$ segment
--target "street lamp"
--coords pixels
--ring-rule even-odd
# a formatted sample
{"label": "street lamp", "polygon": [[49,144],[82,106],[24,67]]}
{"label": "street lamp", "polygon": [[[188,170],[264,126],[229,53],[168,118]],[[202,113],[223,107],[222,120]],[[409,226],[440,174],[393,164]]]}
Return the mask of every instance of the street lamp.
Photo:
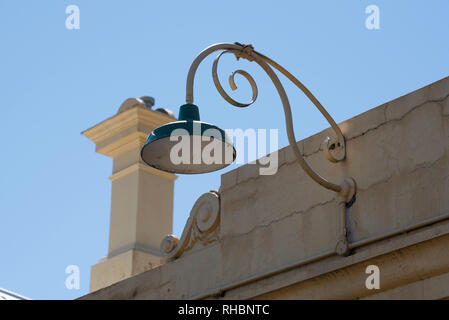
{"label": "street lamp", "polygon": [[[239,73],[248,80],[252,89],[252,100],[248,103],[241,103],[231,98],[224,90],[219,81],[217,73],[217,67],[219,60],[224,53],[233,53],[237,59],[243,58],[257,63],[267,74],[274,84],[282,102],[284,110],[288,140],[296,158],[303,169],[313,180],[322,186],[337,193],[338,197],[341,219],[341,238],[338,242],[336,248],[337,253],[344,254],[348,252],[345,208],[351,206],[355,200],[356,186],[355,181],[351,178],[346,178],[338,184],[328,181],[313,170],[304,159],[297,145],[293,128],[290,104],[284,88],[276,74],[272,68],[278,70],[298,87],[309,98],[330,124],[336,136],[336,142],[327,137],[324,142],[324,152],[329,161],[336,162],[344,160],[346,154],[345,139],[339,127],[320,103],[302,83],[276,62],[258,52],[250,45],[245,45],[238,43],[218,43],[210,46],[202,51],[193,62],[188,72],[186,90],[186,104],[181,106],[178,121],[172,122],[157,128],[151,132],[141,151],[142,160],[149,165],[158,169],[174,173],[203,173],[222,169],[231,163],[235,158],[236,154],[231,141],[223,130],[211,124],[200,121],[198,107],[194,105],[193,92],[195,73],[200,63],[213,52],[221,51],[213,63],[212,74],[214,83],[221,96],[232,105],[239,107],[246,107],[255,102],[258,93],[256,83],[250,74],[242,70],[237,70],[232,73],[229,78],[231,89],[235,90],[234,76]],[[191,160],[196,154],[201,153],[206,144],[201,138],[205,136],[210,137],[206,141],[213,141],[216,147],[223,152],[223,161],[211,164],[195,161],[174,164],[170,157],[171,151],[176,142],[175,139],[171,139],[175,132],[193,142],[197,139],[199,148],[193,149],[190,156]],[[209,134],[214,131],[220,134]],[[191,146],[196,144],[191,142]]]}

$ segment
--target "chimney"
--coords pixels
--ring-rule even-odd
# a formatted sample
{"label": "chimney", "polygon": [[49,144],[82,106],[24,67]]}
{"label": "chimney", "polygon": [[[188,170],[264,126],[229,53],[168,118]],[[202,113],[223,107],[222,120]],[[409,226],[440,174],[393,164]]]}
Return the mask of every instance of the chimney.
{"label": "chimney", "polygon": [[96,152],[113,158],[113,169],[110,178],[112,186],[109,247],[107,256],[91,267],[90,292],[95,291],[119,281],[150,269],[162,263],[159,249],[162,239],[172,232],[173,198],[175,175],[157,170],[144,164],[140,156],[140,149],[144,144],[148,135],[154,128],[175,120],[171,111],[166,109],[151,110],[155,100],[151,97],[128,98],[121,106],[116,115],[81,133],[96,144]]}

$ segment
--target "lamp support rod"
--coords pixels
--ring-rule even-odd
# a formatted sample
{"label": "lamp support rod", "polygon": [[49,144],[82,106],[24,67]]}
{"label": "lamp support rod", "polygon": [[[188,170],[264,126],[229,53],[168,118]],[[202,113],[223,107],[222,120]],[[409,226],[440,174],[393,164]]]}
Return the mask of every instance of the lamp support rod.
{"label": "lamp support rod", "polygon": [[218,79],[217,72],[217,65],[220,58],[224,53],[231,53],[235,55],[237,59],[242,58],[255,62],[267,73],[274,85],[281,99],[285,116],[286,128],[288,139],[296,158],[303,169],[315,182],[328,189],[338,193],[340,199],[346,204],[354,202],[355,190],[355,184],[354,180],[350,178],[346,178],[339,184],[333,183],[324,178],[313,170],[304,159],[297,145],[293,127],[291,109],[289,101],[284,88],[272,67],[279,71],[297,86],[312,102],[327,120],[333,129],[336,135],[337,141],[332,143],[329,137],[326,138],[324,145],[324,151],[328,159],[333,162],[342,161],[345,157],[345,140],[341,130],[329,114],[320,103],[304,85],[284,68],[269,58],[254,50],[251,45],[243,45],[239,43],[219,43],[210,46],[202,51],[195,59],[192,63],[188,73],[186,87],[186,103],[193,104],[194,79],[197,68],[202,61],[213,52],[222,51],[217,57],[214,62],[212,70],[213,79],[218,91],[226,101],[238,107],[246,107],[254,103],[257,97],[257,87],[254,79],[246,71],[240,70],[233,72],[229,78],[231,89],[235,90],[234,75],[237,73],[243,75],[249,82],[253,91],[253,99],[248,103],[240,103],[231,98],[223,89]]}

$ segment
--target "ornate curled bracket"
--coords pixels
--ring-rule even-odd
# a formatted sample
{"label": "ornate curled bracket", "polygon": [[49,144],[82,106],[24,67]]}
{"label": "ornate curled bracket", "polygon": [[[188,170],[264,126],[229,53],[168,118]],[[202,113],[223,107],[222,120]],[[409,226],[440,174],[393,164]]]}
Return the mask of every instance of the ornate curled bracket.
{"label": "ornate curled bracket", "polygon": [[231,53],[235,55],[237,59],[243,58],[255,62],[265,71],[272,81],[275,86],[283,104],[286,124],[286,128],[289,142],[298,161],[306,173],[316,182],[326,188],[334,191],[339,194],[339,198],[344,199],[346,204],[353,204],[355,193],[355,182],[350,178],[346,178],[339,184],[335,184],[327,180],[314,171],[304,159],[297,145],[293,127],[291,109],[289,101],[284,88],[276,74],[272,68],[278,70],[298,87],[312,102],[327,120],[333,129],[336,136],[336,141],[327,136],[324,142],[324,152],[329,161],[334,162],[345,160],[346,150],[345,139],[340,129],[333,119],[320,103],[304,85],[284,68],[269,58],[258,52],[250,45],[243,45],[239,43],[220,43],[211,46],[202,51],[193,62],[188,73],[186,91],[186,103],[194,103],[193,97],[194,77],[197,69],[202,60],[215,51],[222,51],[215,60],[212,69],[212,75],[216,88],[223,98],[231,104],[238,107],[247,107],[256,101],[258,92],[257,86],[253,78],[246,71],[240,70],[233,72],[229,78],[229,83],[232,90],[237,89],[234,80],[235,74],[239,74],[245,77],[251,85],[253,96],[252,100],[248,103],[241,103],[231,98],[224,90],[219,81],[217,74],[217,69],[218,61],[224,53]]}
{"label": "ornate curled bracket", "polygon": [[160,249],[165,259],[168,261],[174,260],[193,247],[198,241],[205,245],[214,241],[217,239],[219,222],[220,222],[220,210],[219,193],[215,191],[211,191],[204,194],[197,200],[192,209],[190,215],[180,239],[173,235],[167,235],[162,241]]}
{"label": "ornate curled bracket", "polygon": [[205,49],[196,57],[191,66],[188,73],[186,88],[186,103],[190,104],[194,102],[193,95],[195,73],[199,65],[207,56],[216,51],[222,51],[214,61],[212,69],[212,75],[215,86],[223,98],[231,104],[238,107],[247,107],[256,101],[258,92],[257,86],[253,78],[246,71],[240,70],[234,71],[229,78],[229,83],[232,90],[237,90],[234,80],[235,74],[239,74],[246,78],[251,86],[253,95],[252,100],[248,103],[241,103],[231,98],[225,91],[221,85],[217,73],[217,68],[219,60],[223,54],[228,53],[234,54],[238,60],[242,58],[255,62],[265,71],[273,83],[281,99],[284,111],[288,140],[297,160],[305,172],[316,182],[322,186],[337,193],[338,211],[340,221],[337,242],[335,248],[335,252],[340,255],[346,255],[349,253],[348,236],[346,221],[346,208],[351,206],[355,202],[356,186],[355,181],[351,178],[346,178],[339,184],[332,183],[315,172],[304,159],[297,145],[293,127],[291,109],[289,101],[284,88],[281,83],[273,68],[279,71],[299,88],[317,108],[330,124],[336,136],[336,141],[327,136],[324,142],[324,152],[328,160],[332,162],[336,162],[344,160],[346,155],[346,150],[345,139],[340,129],[333,119],[321,104],[314,96],[301,82],[285,69],[274,61],[258,52],[250,45],[243,45],[239,43],[220,43],[211,46]]}

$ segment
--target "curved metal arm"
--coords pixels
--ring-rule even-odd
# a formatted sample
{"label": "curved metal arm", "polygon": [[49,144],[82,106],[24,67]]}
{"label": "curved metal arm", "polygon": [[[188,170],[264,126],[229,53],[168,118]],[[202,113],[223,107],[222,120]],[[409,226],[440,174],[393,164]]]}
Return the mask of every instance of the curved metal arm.
{"label": "curved metal arm", "polygon": [[[345,156],[345,139],[340,129],[333,119],[319,102],[303,84],[286,70],[275,62],[267,57],[253,50],[253,46],[236,43],[219,43],[211,46],[205,49],[196,57],[191,66],[188,73],[186,89],[186,103],[193,103],[194,76],[199,65],[207,56],[216,51],[223,50],[214,62],[213,70],[212,71],[214,82],[219,92],[225,100],[234,105],[240,107],[246,107],[253,103],[257,97],[257,87],[252,77],[246,72],[242,70],[237,70],[231,75],[229,80],[232,90],[236,89],[233,78],[235,73],[243,75],[250,83],[253,90],[253,98],[251,102],[246,104],[240,103],[229,97],[220,85],[216,70],[218,61],[222,54],[227,52],[235,54],[237,59],[244,58],[250,61],[255,61],[259,66],[263,68],[274,84],[281,99],[284,110],[287,134],[289,142],[298,161],[306,173],[316,182],[326,188],[334,191],[340,194],[347,202],[351,201],[355,191],[353,186],[348,184],[348,179],[346,179],[340,184],[335,184],[327,180],[314,171],[307,163],[304,159],[297,145],[293,127],[291,110],[289,101],[284,88],[276,74],[270,66],[270,65],[283,74],[304,92],[305,95],[309,98],[328,121],[336,134],[338,142],[330,145],[329,138],[326,139],[325,151],[329,160],[335,162],[343,160]],[[340,154],[336,154],[337,149]]]}

